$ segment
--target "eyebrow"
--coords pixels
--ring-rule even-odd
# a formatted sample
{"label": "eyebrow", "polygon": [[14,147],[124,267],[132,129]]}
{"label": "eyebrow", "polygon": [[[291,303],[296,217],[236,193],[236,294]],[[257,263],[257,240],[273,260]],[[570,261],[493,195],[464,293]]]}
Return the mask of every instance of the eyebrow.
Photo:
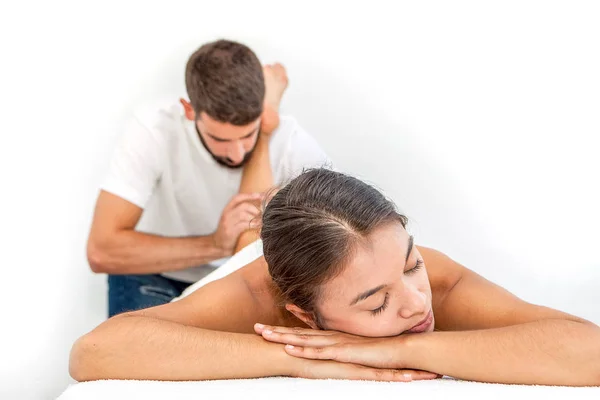
{"label": "eyebrow", "polygon": [[[226,142],[233,141],[230,139],[224,139],[217,137],[212,134],[208,132],[206,132],[206,135],[217,141]],[[244,139],[248,138],[257,132],[259,128],[258,127],[254,129],[251,132],[240,138],[238,139]]]}
{"label": "eyebrow", "polygon": [[[382,289],[388,285],[379,285],[379,286],[364,292],[358,295],[350,304],[351,307],[359,302],[364,300],[378,292]],[[407,252],[405,258],[405,264],[407,263],[413,247],[414,239],[412,235],[409,238]]]}
{"label": "eyebrow", "polygon": [[409,238],[408,246],[406,255],[405,260],[405,264],[407,263],[413,247],[414,241],[414,237],[411,235]]}

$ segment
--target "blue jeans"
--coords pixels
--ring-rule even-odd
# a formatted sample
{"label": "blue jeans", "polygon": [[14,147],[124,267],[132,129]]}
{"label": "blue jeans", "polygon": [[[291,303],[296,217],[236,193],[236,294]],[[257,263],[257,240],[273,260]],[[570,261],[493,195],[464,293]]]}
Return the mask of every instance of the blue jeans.
{"label": "blue jeans", "polygon": [[167,278],[161,275],[108,275],[108,300],[109,318],[122,312],[139,310],[168,303],[174,298],[180,296],[183,291],[191,284],[187,282],[183,282]]}

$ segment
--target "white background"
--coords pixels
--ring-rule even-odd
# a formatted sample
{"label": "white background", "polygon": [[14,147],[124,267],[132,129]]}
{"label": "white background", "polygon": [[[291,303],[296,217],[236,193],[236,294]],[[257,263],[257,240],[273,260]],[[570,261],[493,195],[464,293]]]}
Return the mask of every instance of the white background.
{"label": "white background", "polygon": [[68,375],[68,354],[73,341],[106,318],[106,276],[90,273],[85,257],[85,244],[98,187],[123,122],[133,108],[158,96],[181,96],[184,92],[184,65],[189,54],[204,42],[222,37],[241,41],[253,47],[263,62],[282,61],[289,70],[290,84],[284,105],[317,139],[340,167],[373,183],[386,192],[411,219],[418,243],[435,247],[529,301],[555,307],[600,323],[600,254],[598,250],[600,218],[598,139],[600,132],[600,11],[597,1],[330,2],[326,1],[168,1],[152,3],[147,1],[54,2],[14,2],[1,5],[0,141],[1,187],[0,227],[3,299],[0,336],[0,398],[48,399],[57,397],[71,381]]}

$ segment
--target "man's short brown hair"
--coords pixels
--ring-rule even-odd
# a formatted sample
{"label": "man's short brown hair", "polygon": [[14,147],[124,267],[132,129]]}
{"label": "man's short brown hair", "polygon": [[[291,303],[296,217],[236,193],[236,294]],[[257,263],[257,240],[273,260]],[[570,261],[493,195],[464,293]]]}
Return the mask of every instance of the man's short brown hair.
{"label": "man's short brown hair", "polygon": [[202,46],[191,55],[186,66],[185,82],[190,102],[197,116],[203,112],[218,121],[240,126],[249,124],[259,118],[262,112],[265,89],[262,65],[252,50],[243,44],[227,40],[219,40]]}

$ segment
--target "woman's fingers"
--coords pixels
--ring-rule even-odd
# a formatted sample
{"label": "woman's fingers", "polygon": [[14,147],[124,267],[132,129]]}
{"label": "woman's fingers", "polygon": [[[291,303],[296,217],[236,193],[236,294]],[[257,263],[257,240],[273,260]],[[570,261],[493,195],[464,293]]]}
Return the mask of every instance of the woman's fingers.
{"label": "woman's fingers", "polygon": [[254,328],[256,333],[261,334],[264,330],[268,331],[280,333],[286,333],[302,335],[310,335],[329,336],[338,333],[334,331],[325,331],[321,330],[307,329],[296,327],[287,327],[264,325],[259,323],[255,323]]}
{"label": "woman's fingers", "polygon": [[388,369],[380,369],[365,367],[358,365],[344,363],[340,363],[335,361],[311,361],[302,371],[299,375],[299,377],[314,379],[336,379],[359,380],[388,381],[394,381],[407,382],[412,381],[412,377],[411,372],[407,372],[402,370]]}
{"label": "woman's fingers", "polygon": [[304,347],[286,344],[285,351],[292,356],[310,359],[321,360],[336,360],[346,362],[340,359],[339,355],[340,349],[336,347],[332,346],[326,347]]}
{"label": "woman's fingers", "polygon": [[402,373],[410,375],[412,380],[425,380],[436,379],[440,377],[440,375],[427,371],[402,369]]}
{"label": "woman's fingers", "polygon": [[322,347],[334,345],[339,342],[340,334],[334,331],[326,331],[300,328],[296,327],[293,328],[255,324],[255,332],[263,336],[263,338],[271,342],[293,345],[294,346],[311,347],[315,346]]}
{"label": "woman's fingers", "polygon": [[405,369],[387,369],[373,368],[360,365],[330,361],[310,361],[302,370],[298,376],[301,377],[315,379],[338,379],[359,380],[392,381],[409,382],[415,380],[425,380],[436,379],[440,375],[426,371]]}
{"label": "woman's fingers", "polygon": [[337,337],[332,335],[315,335],[308,333],[283,333],[267,329],[263,329],[262,334],[263,338],[271,342],[306,347],[325,347],[334,345],[338,343]]}
{"label": "woman's fingers", "polygon": [[[376,362],[378,356],[373,354],[366,354],[364,351],[360,352],[353,351],[353,346],[345,346],[313,347],[303,347],[286,345],[285,350],[288,354],[296,357],[314,360],[329,360],[356,365],[381,369],[389,368],[389,365],[383,364]],[[423,380],[436,379],[442,377],[439,374],[427,371],[408,369],[393,369],[401,372],[406,376],[410,375],[411,380]]]}

